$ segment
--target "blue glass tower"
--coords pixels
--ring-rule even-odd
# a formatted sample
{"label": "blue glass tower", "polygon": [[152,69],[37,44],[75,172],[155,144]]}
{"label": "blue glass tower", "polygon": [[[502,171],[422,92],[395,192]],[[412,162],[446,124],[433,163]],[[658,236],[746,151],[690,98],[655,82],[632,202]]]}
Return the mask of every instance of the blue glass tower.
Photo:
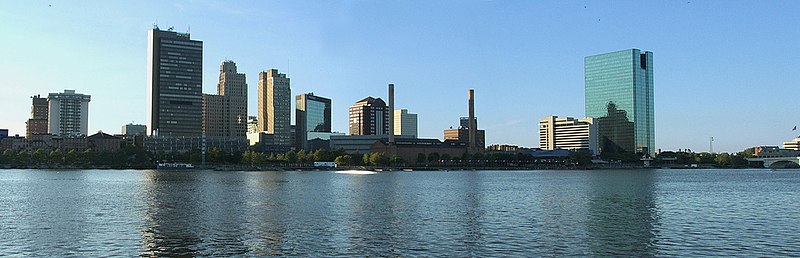
{"label": "blue glass tower", "polygon": [[629,49],[585,57],[585,108],[586,116],[597,119],[601,151],[618,152],[655,153],[655,124],[653,94],[653,52]]}

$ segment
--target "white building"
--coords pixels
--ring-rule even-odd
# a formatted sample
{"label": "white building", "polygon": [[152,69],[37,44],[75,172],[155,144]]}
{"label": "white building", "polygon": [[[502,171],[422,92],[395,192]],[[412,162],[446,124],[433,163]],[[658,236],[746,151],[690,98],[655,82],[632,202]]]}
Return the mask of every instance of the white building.
{"label": "white building", "polygon": [[48,133],[65,137],[75,137],[87,135],[88,129],[88,105],[90,101],[90,95],[79,94],[72,90],[64,90],[64,93],[50,93],[48,97],[49,112],[48,115]]}
{"label": "white building", "polygon": [[417,138],[418,134],[418,121],[417,114],[409,113],[407,109],[401,109],[399,110],[394,110],[394,135],[403,136],[407,136]]}
{"label": "white building", "polygon": [[540,148],[546,150],[565,149],[569,150],[586,149],[592,151],[595,155],[599,154],[599,143],[597,127],[592,118],[588,118],[576,119],[571,117],[561,118],[554,116],[549,116],[539,121],[539,143]]}
{"label": "white building", "polygon": [[793,139],[792,141],[786,142],[783,143],[783,149],[787,149],[800,151],[800,137]]}

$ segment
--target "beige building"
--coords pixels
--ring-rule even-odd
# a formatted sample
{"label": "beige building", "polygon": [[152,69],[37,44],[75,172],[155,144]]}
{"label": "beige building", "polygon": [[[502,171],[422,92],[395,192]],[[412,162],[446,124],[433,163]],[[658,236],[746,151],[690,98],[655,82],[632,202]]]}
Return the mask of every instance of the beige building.
{"label": "beige building", "polygon": [[416,138],[418,137],[418,114],[408,113],[408,109],[401,109],[399,110],[394,110],[394,135],[402,136],[406,136]]}
{"label": "beige building", "polygon": [[[445,141],[449,140],[462,142],[469,143],[469,129],[465,128],[460,128],[456,129],[450,129],[444,130],[444,139]],[[476,136],[475,135],[476,140],[475,147],[476,148],[481,150],[485,148],[485,130],[475,130]]]}
{"label": "beige building", "polygon": [[203,94],[203,131],[206,136],[239,137],[246,138],[247,126],[247,87],[245,74],[237,72],[236,64],[233,61],[227,60],[220,65],[220,73],[218,85],[218,95],[210,94]]}
{"label": "beige building", "polygon": [[592,118],[587,118],[577,119],[570,117],[560,118],[556,116],[549,116],[539,121],[539,145],[541,149],[548,150],[564,149],[569,150],[587,149],[591,151],[595,154],[599,154],[598,143],[598,132],[597,127]]}
{"label": "beige building", "polygon": [[800,151],[800,137],[793,139],[792,141],[786,142],[783,143],[783,149],[795,150]]}
{"label": "beige building", "polygon": [[279,73],[277,69],[272,69],[260,73],[258,85],[258,127],[259,131],[266,132],[274,135],[274,145],[292,145],[291,132],[291,95],[290,80],[285,74]]}

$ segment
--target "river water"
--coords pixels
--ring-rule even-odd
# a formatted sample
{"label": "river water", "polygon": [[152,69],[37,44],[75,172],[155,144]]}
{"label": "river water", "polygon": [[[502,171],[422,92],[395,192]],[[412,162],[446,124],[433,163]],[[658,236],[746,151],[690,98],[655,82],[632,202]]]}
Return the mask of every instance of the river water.
{"label": "river water", "polygon": [[338,256],[615,256],[800,256],[800,170],[653,170],[385,172],[372,174],[320,172],[258,172],[94,170],[0,170],[0,255],[47,256],[83,256],[152,255],[238,256],[291,255],[323,257]]}

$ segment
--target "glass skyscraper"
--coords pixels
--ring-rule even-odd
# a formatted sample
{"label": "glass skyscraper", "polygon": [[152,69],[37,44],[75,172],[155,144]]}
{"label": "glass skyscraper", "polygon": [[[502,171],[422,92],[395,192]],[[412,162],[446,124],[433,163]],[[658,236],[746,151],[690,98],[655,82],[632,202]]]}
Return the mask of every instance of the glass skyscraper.
{"label": "glass skyscraper", "polygon": [[601,152],[646,152],[651,154],[655,152],[655,125],[653,94],[653,52],[630,49],[585,57],[585,108],[586,116],[596,119],[599,127],[600,145]]}
{"label": "glass skyscraper", "polygon": [[318,96],[316,96],[312,93],[296,95],[296,130],[295,145],[297,149],[306,149],[308,139],[309,141],[308,132],[331,132],[331,111],[332,103],[331,99]]}

